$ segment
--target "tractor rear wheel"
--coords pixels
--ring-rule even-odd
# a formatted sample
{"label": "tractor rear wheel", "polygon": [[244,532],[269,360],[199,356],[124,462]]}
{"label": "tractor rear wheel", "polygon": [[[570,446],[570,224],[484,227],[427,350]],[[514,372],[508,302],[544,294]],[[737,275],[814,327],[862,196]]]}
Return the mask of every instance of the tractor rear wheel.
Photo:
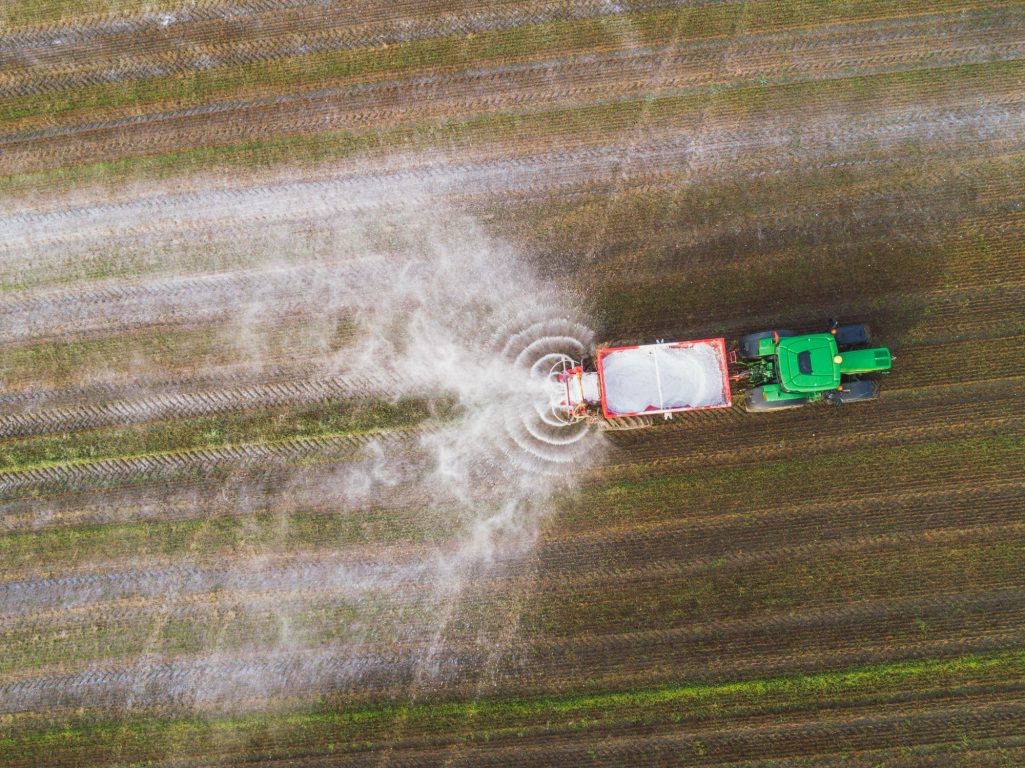
{"label": "tractor rear wheel", "polygon": [[744,403],[745,409],[749,412],[776,411],[801,407],[809,402],[809,398],[804,398],[768,401],[765,397],[763,387],[757,387],[747,391]]}
{"label": "tractor rear wheel", "polygon": [[794,332],[790,330],[769,330],[761,332],[749,334],[742,337],[739,342],[739,349],[741,357],[748,359],[754,359],[760,357],[758,353],[759,340],[772,337],[778,333],[779,338],[795,336]]}

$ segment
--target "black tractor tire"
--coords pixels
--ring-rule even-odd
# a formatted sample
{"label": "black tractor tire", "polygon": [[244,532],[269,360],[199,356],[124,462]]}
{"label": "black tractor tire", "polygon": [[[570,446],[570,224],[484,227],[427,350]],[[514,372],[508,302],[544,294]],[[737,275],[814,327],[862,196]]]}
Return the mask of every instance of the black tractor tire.
{"label": "black tractor tire", "polygon": [[763,387],[757,387],[748,390],[745,396],[744,403],[745,410],[749,412],[779,411],[797,408],[805,405],[810,401],[809,398],[805,398],[776,401],[766,401]]}
{"label": "black tractor tire", "polygon": [[835,329],[835,339],[838,346],[843,347],[847,347],[863,345],[869,343],[871,339],[871,335],[869,326],[862,324],[842,326]]}
{"label": "black tractor tire", "polygon": [[761,339],[772,337],[777,334],[781,337],[791,337],[796,334],[790,330],[769,330],[743,336],[739,341],[739,348],[740,356],[746,359],[755,359],[759,357],[757,351],[758,347],[758,343]]}
{"label": "black tractor tire", "polygon": [[844,382],[841,389],[837,391],[837,399],[842,403],[861,402],[876,399],[878,396],[880,386],[878,382],[869,380],[859,380],[855,381]]}

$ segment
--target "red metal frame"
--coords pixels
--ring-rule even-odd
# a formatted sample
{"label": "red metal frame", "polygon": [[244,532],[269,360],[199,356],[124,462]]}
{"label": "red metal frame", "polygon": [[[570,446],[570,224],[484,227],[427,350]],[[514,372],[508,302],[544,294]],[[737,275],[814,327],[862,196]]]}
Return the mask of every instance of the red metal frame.
{"label": "red metal frame", "polygon": [[603,361],[606,356],[614,352],[640,348],[641,345],[635,345],[600,349],[596,355],[596,367],[599,378],[599,386],[600,400],[603,413],[606,418],[673,413],[728,408],[732,406],[732,400],[728,367],[728,360],[724,338],[715,338],[662,344],[646,345],[647,346],[665,346],[673,348],[681,348],[704,344],[719,346],[719,360],[722,377],[723,392],[725,403],[717,405],[660,409],[649,409],[641,412],[627,413],[616,413],[609,410],[607,405],[604,378]]}

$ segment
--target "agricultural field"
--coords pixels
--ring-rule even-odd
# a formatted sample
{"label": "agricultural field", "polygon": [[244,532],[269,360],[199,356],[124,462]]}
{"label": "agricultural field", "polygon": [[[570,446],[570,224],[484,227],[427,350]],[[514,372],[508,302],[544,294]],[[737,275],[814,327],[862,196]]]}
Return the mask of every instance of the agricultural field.
{"label": "agricultural field", "polygon": [[[0,21],[0,766],[677,766],[890,768],[1025,765],[1025,69],[1025,2],[969,0],[489,0],[6,0]],[[829,318],[868,323],[896,359],[875,402],[748,415],[741,406],[662,421],[647,429],[539,437],[532,416],[537,394],[523,364],[546,350],[739,335],[772,327],[823,331]]]}

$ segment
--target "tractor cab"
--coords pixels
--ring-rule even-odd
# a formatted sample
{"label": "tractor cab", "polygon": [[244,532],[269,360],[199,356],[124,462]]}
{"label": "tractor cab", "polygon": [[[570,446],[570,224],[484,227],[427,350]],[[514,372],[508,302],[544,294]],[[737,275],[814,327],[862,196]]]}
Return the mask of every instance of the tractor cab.
{"label": "tractor cab", "polygon": [[841,358],[833,334],[825,333],[781,338],[777,347],[779,382],[784,391],[799,393],[806,393],[837,389],[841,381]]}

